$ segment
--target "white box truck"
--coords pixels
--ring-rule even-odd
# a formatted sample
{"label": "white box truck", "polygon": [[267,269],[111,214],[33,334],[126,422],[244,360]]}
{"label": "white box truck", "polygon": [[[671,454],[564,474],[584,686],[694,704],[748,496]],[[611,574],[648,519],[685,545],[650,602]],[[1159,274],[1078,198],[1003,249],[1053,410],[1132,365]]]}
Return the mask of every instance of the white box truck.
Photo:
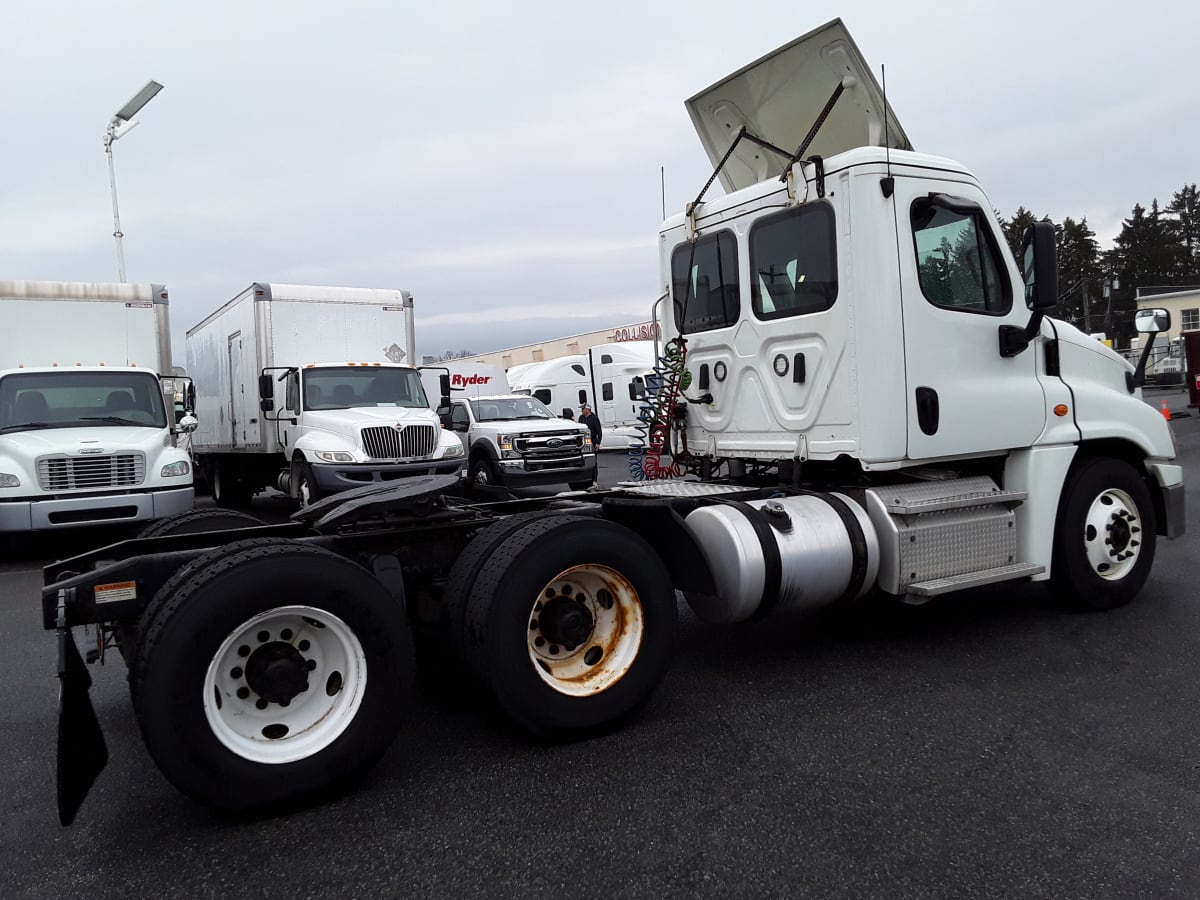
{"label": "white box truck", "polygon": [[507,373],[512,392],[530,394],[559,414],[569,409],[577,419],[582,404],[589,404],[600,420],[603,432],[601,447],[606,450],[627,450],[643,445],[644,430],[641,418],[647,384],[655,367],[654,344],[649,341],[628,341],[602,344],[589,348],[587,352],[514,366]]}
{"label": "white box truck", "polygon": [[167,291],[164,285],[22,281],[0,281],[0,484],[0,532],[18,532],[160,518],[190,509],[193,499],[191,466],[185,451],[175,447],[178,432],[173,401],[177,386],[182,394],[186,380],[175,378],[171,363]]}
{"label": "white box truck", "polygon": [[199,427],[193,436],[192,453],[219,506],[246,506],[255,492],[274,486],[306,505],[323,496],[361,485],[415,475],[458,472],[462,464],[461,442],[442,428],[427,399],[417,370],[403,361],[413,359],[413,299],[401,290],[254,283],[186,332],[187,366],[196,386]]}
{"label": "white box truck", "polygon": [[[1063,604],[1104,611],[1133,601],[1151,576],[1157,541],[1184,533],[1184,486],[1170,424],[1140,397],[1145,370],[1047,313],[1056,303],[1055,235],[1048,221],[1029,228],[1018,266],[978,179],[961,163],[912,151],[842,22],[834,21],[701,93],[689,105],[728,194],[695,201],[660,228],[665,376],[653,399],[652,444],[662,441],[689,476],[517,503],[467,503],[449,493],[454,478],[377,487],[352,498],[330,498],[282,531],[247,531],[136,542],[49,566],[42,595],[43,626],[58,633],[64,702],[60,728],[60,814],[68,821],[105,758],[71,628],[81,624],[136,635],[135,709],[152,758],[176,787],[203,802],[243,811],[325,792],[367,771],[397,734],[414,688],[411,628],[442,625],[451,645],[513,719],[540,735],[577,738],[611,728],[644,705],[668,668],[678,632],[678,591],[701,619],[728,624],[778,615],[776,629],[805,628],[791,613],[843,602],[961,602],[967,587],[1045,581]],[[1147,308],[1134,319],[1141,334],[1168,330],[1168,310]],[[96,602],[119,583],[138,586],[115,602]]]}
{"label": "white box truck", "polygon": [[443,425],[461,437],[465,451],[468,476],[473,484],[513,488],[565,484],[572,490],[586,490],[597,481],[597,460],[589,429],[571,419],[566,420],[535,397],[510,391],[505,371],[497,366],[449,361],[445,366],[425,366],[422,371],[428,393],[434,397],[441,378],[448,375],[451,408],[440,416]]}

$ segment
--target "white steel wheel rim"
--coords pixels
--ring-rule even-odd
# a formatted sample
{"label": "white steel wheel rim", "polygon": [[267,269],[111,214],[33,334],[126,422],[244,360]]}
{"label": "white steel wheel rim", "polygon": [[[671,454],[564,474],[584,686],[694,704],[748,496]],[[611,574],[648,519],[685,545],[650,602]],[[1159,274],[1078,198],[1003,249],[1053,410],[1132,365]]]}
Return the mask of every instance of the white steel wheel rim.
{"label": "white steel wheel rim", "polygon": [[555,691],[570,696],[590,696],[606,690],[626,675],[636,660],[645,634],[645,616],[639,595],[629,580],[616,570],[596,563],[567,568],[546,584],[534,602],[526,630],[529,657],[538,676]]}
{"label": "white steel wheel rim", "polygon": [[1099,494],[1090,505],[1084,522],[1084,543],[1088,562],[1093,571],[1102,579],[1114,581],[1124,578],[1137,563],[1141,550],[1141,521],[1137,505],[1127,492],[1110,487]]}
{"label": "white steel wheel rim", "polygon": [[[285,764],[310,757],[332,744],[352,724],[363,699],[367,677],[366,657],[358,637],[340,618],[317,608],[298,605],[275,608],[257,615],[235,628],[220,646],[208,666],[203,685],[204,710],[209,727],[222,745],[239,756],[256,763]],[[282,697],[291,692],[300,677],[308,684],[283,703]]]}

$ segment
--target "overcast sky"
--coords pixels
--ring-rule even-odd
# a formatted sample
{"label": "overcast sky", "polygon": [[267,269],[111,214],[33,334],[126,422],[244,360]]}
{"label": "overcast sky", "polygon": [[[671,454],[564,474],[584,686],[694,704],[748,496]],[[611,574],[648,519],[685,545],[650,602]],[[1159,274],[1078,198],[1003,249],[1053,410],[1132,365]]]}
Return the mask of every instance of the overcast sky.
{"label": "overcast sky", "polygon": [[140,114],[141,125],[114,145],[128,280],[164,282],[169,286],[176,361],[182,364],[184,331],[254,280],[405,289],[416,296],[418,354],[465,348],[477,352],[645,320],[657,288],[656,230],[661,219],[660,165],[665,167],[667,213],[678,213],[711,172],[682,104],[686,97],[827,20],[841,16],[872,68],[887,64],[889,101],[917,150],[955,158],[975,170],[995,207],[1008,216],[1021,204],[1054,218],[1086,217],[1106,248],[1135,202],[1167,201],[1182,184],[1200,180],[1200,71],[1193,55],[1200,19],[1197,0],[917,4],[888,2],[565,2],[453,3],[208,0],[204,4],[6,0],[0,7],[0,119],[4,124],[0,200],[0,278],[117,281],[108,177],[101,139],[110,116],[152,77],[166,87]]}

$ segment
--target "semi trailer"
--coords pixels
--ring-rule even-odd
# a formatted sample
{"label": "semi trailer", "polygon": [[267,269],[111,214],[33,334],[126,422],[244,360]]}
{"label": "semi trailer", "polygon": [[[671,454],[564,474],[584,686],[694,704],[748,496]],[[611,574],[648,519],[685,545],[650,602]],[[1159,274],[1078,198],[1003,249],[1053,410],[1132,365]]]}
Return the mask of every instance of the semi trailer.
{"label": "semi trailer", "polygon": [[188,381],[174,370],[171,362],[167,288],[163,285],[28,281],[0,281],[0,490],[0,531],[11,536],[33,531],[146,520],[168,516],[191,508],[193,500],[192,473],[187,453],[176,444],[195,423],[190,416],[175,417],[174,395],[188,396]]}
{"label": "semi trailer", "polygon": [[[1144,369],[1047,314],[1056,302],[1054,231],[1048,222],[1030,227],[1018,260],[1009,253],[980,182],[960,163],[914,152],[842,23],[835,20],[697,95],[687,104],[727,195],[694,201],[660,230],[663,350],[645,400],[649,450],[671,454],[671,470],[646,466],[643,481],[540,500],[481,502],[459,495],[460,479],[436,475],[365,486],[316,502],[284,525],[263,525],[211,509],[157,524],[147,536],[46,567],[41,610],[60,650],[59,814],[69,823],[107,757],[73,630],[95,627],[99,652],[119,650],[129,667],[134,709],[151,756],[169,781],[199,802],[243,812],[327,795],[370,768],[397,735],[413,694],[413,628],[438,630],[514,721],[544,736],[578,738],[619,723],[644,705],[671,662],[680,596],[703,621],[733,624],[820,607],[858,601],[951,602],[974,585],[1043,582],[1064,602],[1089,611],[1130,603],[1150,577],[1157,541],[1183,534],[1183,480],[1168,422],[1140,399]],[[1170,325],[1166,310],[1142,310],[1135,327],[1151,335]]]}

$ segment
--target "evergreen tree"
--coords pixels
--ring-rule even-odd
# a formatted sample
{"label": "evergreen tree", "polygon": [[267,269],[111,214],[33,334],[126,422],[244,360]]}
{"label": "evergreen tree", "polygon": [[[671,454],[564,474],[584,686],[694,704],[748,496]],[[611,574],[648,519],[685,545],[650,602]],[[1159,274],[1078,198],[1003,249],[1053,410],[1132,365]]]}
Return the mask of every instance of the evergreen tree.
{"label": "evergreen tree", "polygon": [[1099,245],[1085,218],[1078,222],[1067,216],[1056,229],[1059,304],[1056,315],[1086,331],[1097,331],[1104,319],[1106,308],[1102,295],[1103,274],[1101,269]]}
{"label": "evergreen tree", "polygon": [[1031,225],[1042,219],[1020,205],[1011,220],[1006,220],[1002,217],[998,217],[1004,235],[1014,257],[1020,266],[1020,254],[1022,238],[1026,229]]}
{"label": "evergreen tree", "polygon": [[1181,269],[1180,274],[1186,284],[1200,283],[1200,196],[1197,191],[1197,184],[1186,184],[1174,194],[1172,201],[1165,208],[1167,228],[1173,242],[1183,249],[1183,253],[1179,260]]}

